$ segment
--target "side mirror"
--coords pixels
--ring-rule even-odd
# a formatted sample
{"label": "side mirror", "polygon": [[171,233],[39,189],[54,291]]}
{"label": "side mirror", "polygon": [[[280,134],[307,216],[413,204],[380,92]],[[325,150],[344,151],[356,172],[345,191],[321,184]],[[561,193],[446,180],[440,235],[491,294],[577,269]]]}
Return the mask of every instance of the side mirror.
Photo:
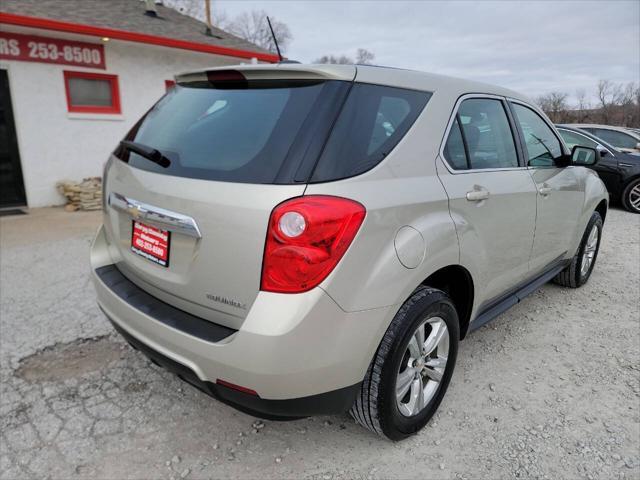
{"label": "side mirror", "polygon": [[596,147],[596,149],[598,152],[600,156],[600,158],[604,157],[608,155],[608,152],[603,146],[598,144]]}
{"label": "side mirror", "polygon": [[575,145],[572,149],[571,154],[571,162],[573,165],[584,166],[592,166],[596,164],[600,158],[600,152],[596,149],[593,148]]}
{"label": "side mirror", "polygon": [[637,150],[640,150],[640,142],[638,142],[635,147]]}

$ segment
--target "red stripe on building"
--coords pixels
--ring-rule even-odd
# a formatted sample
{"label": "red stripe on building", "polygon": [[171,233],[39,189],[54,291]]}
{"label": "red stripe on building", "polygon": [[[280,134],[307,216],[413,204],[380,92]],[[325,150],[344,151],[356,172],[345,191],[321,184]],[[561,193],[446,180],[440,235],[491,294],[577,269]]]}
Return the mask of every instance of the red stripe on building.
{"label": "red stripe on building", "polygon": [[276,63],[280,60],[276,54],[262,53],[233,48],[200,43],[157,36],[104,27],[100,27],[42,18],[0,12],[0,24],[4,24],[58,31],[121,40],[200,52],[248,59],[255,58],[261,61]]}

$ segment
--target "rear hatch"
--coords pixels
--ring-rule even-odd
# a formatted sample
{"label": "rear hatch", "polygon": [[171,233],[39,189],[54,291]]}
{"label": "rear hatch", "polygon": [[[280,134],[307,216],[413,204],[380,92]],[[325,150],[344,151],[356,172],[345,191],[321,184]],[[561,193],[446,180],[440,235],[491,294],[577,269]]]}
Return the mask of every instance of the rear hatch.
{"label": "rear hatch", "polygon": [[113,247],[112,254],[123,274],[153,295],[190,313],[233,328],[239,328],[259,292],[263,251],[270,213],[277,204],[289,198],[302,195],[334,121],[346,97],[355,74],[355,67],[330,67],[306,70],[296,67],[245,67],[240,70],[214,70],[179,76],[177,85],[154,106],[134,127],[114,153],[105,172],[104,188],[107,204],[104,228]]}

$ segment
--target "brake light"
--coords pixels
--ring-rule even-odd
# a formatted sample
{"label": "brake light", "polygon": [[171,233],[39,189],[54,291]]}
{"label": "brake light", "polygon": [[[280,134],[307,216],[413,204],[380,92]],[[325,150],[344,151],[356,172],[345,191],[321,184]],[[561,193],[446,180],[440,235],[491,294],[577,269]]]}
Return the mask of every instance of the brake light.
{"label": "brake light", "polygon": [[287,200],[276,207],[271,214],[266,240],[261,283],[261,290],[282,293],[300,293],[310,290],[322,282],[336,266],[352,242],[362,223],[366,213],[364,206],[355,201],[339,197],[312,195]]}
{"label": "brake light", "polygon": [[208,82],[216,88],[224,89],[225,88],[247,88],[247,79],[240,71],[234,70],[214,70],[206,72]]}

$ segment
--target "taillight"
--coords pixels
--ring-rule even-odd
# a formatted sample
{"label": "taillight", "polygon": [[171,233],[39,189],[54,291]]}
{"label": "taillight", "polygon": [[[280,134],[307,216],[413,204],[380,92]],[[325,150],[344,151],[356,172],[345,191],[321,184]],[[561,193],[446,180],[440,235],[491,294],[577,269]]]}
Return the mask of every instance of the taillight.
{"label": "taillight", "polygon": [[263,291],[286,293],[300,293],[310,290],[322,282],[336,266],[353,240],[362,223],[366,213],[364,206],[355,201],[339,197],[313,195],[296,198],[283,202],[274,209],[270,218],[264,254],[261,287]]}

